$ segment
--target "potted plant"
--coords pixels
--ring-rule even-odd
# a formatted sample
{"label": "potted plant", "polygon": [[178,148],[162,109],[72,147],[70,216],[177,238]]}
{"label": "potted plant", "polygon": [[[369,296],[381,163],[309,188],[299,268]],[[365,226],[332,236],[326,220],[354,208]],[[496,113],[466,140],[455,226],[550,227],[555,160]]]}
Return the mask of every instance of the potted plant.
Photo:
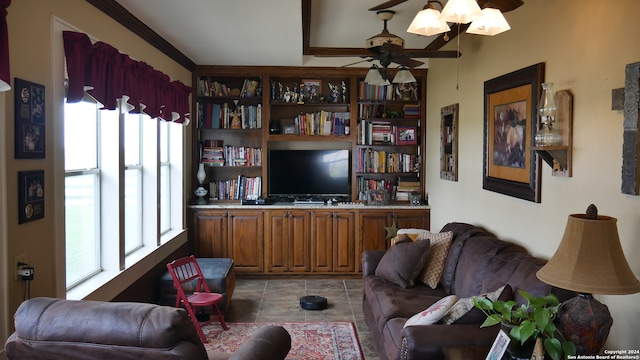
{"label": "potted plant", "polygon": [[545,351],[553,360],[560,360],[569,355],[575,355],[577,347],[571,342],[566,340],[556,327],[554,322],[561,304],[556,296],[551,293],[544,297],[533,297],[525,290],[518,291],[526,300],[526,304],[517,304],[514,300],[504,301],[497,300],[493,301],[483,297],[474,297],[474,306],[481,310],[488,317],[480,327],[486,327],[501,324],[506,328],[513,344],[523,346],[527,343],[531,344],[531,352],[538,336],[542,339]]}

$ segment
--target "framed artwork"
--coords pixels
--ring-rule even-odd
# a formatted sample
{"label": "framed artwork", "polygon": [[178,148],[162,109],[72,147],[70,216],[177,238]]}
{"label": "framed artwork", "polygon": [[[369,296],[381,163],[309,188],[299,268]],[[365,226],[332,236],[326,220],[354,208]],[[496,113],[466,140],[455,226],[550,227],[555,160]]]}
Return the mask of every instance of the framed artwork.
{"label": "framed artwork", "polygon": [[458,181],[458,175],[458,112],[459,104],[458,103],[441,108],[441,142],[440,165],[440,178],[445,180]]}
{"label": "framed artwork", "polygon": [[413,145],[417,144],[417,127],[413,126],[396,126],[396,145]]}
{"label": "framed artwork", "polygon": [[15,97],[14,106],[15,120],[15,159],[45,159],[45,87],[41,85],[17,78],[14,79]]}
{"label": "framed artwork", "polygon": [[368,191],[367,200],[367,204],[370,205],[387,205],[388,201],[389,194],[387,190],[383,189],[378,189],[376,190],[370,190]]}
{"label": "framed artwork", "polygon": [[501,360],[503,356],[510,341],[510,339],[506,332],[501,329],[498,334],[488,354],[487,355],[485,360]]}
{"label": "framed artwork", "polygon": [[18,172],[18,182],[19,224],[20,224],[44,218],[44,197],[45,191],[44,170],[37,170],[33,171],[22,171]]}
{"label": "framed artwork", "polygon": [[529,150],[534,144],[534,139],[537,128],[537,103],[541,93],[541,85],[544,74],[544,63],[539,63],[484,82],[484,142],[483,165],[483,189],[496,192],[534,202],[540,202],[540,172],[541,160]]}
{"label": "framed artwork", "polygon": [[303,89],[303,93],[306,99],[309,99],[318,98],[320,95],[322,87],[322,82],[321,80],[309,79],[303,79],[302,81]]}

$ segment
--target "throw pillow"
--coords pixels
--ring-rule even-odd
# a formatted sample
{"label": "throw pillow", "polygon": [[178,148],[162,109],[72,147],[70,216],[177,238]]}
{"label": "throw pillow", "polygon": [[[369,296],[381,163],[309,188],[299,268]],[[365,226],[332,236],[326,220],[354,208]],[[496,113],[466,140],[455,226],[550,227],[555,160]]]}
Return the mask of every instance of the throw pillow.
{"label": "throw pillow", "polygon": [[392,246],[399,242],[402,242],[402,240],[406,240],[407,237],[410,241],[414,241],[418,239],[419,235],[420,234],[412,233],[400,233],[391,239],[391,246]]}
{"label": "throw pillow", "polygon": [[[486,315],[479,309],[475,308],[473,301],[473,297],[459,299],[448,311],[441,319],[441,323],[448,325],[453,323],[464,324],[480,324],[486,319]],[[505,301],[513,297],[513,293],[511,288],[509,285],[505,285],[492,292],[479,295],[476,297],[485,297],[492,301],[495,301],[499,299]]]}
{"label": "throw pillow", "polygon": [[419,277],[420,281],[434,289],[437,287],[444,270],[445,263],[453,238],[453,234],[452,230],[447,232],[422,234],[418,239],[429,239],[431,244],[429,258]]}
{"label": "throw pillow", "polygon": [[430,325],[435,323],[442,318],[452,306],[456,303],[457,299],[456,295],[450,295],[441,299],[423,311],[419,313],[414,315],[406,321],[403,327],[418,325]]}
{"label": "throw pillow", "polygon": [[390,247],[383,256],[378,265],[375,271],[375,275],[385,278],[403,288],[412,287],[415,283],[416,278],[420,272],[424,265],[428,256],[430,244],[430,240],[424,240],[413,242],[407,237],[401,239],[401,241]]}

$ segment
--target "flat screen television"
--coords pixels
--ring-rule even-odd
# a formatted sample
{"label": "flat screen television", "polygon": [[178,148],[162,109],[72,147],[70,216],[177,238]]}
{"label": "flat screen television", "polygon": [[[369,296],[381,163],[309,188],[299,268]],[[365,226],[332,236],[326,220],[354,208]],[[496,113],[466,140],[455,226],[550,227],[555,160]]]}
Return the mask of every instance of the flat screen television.
{"label": "flat screen television", "polygon": [[276,201],[287,200],[320,200],[334,197],[339,198],[350,197],[351,190],[350,175],[350,152],[346,150],[270,150],[268,154],[268,192],[271,199]]}

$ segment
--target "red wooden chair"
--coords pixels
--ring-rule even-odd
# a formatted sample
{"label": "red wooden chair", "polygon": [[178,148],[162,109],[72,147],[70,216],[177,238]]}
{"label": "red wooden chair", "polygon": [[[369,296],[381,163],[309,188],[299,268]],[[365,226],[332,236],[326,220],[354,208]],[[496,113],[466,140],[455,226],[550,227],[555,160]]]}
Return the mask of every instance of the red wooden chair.
{"label": "red wooden chair", "polygon": [[[196,316],[197,307],[212,306],[223,329],[227,330],[228,328],[224,320],[224,317],[217,304],[223,299],[222,295],[217,293],[211,293],[195,257],[191,256],[181,258],[168,263],[167,267],[172,278],[177,291],[176,302],[175,307],[185,306],[191,320],[195,326],[203,343],[208,343],[200,327],[206,325],[215,320],[214,316],[207,321],[200,323]],[[190,295],[186,295],[182,285],[198,279],[194,292]]]}

